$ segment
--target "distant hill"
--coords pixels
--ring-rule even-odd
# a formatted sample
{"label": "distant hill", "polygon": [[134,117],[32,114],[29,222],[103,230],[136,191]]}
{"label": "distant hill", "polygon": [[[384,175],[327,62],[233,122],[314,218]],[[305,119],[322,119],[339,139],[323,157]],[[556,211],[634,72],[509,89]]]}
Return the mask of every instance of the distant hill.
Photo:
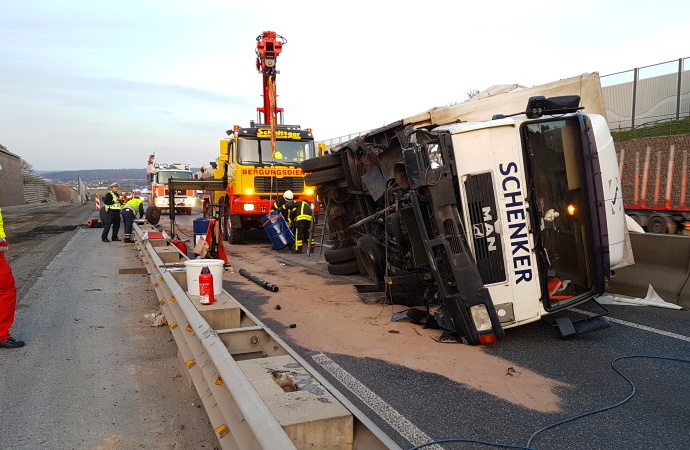
{"label": "distant hill", "polygon": [[[85,170],[63,171],[35,171],[40,175],[57,183],[64,183],[77,182],[80,177],[83,182],[89,184],[108,184],[114,181],[120,182],[125,181],[135,184],[146,184],[146,170],[141,167],[136,169],[99,169]],[[201,170],[197,168],[191,168],[193,172]]]}
{"label": "distant hill", "polygon": [[139,180],[144,184],[146,180],[146,170],[141,167],[136,169],[102,169],[82,170],[68,171],[40,172],[41,176],[49,179],[55,182],[76,182],[79,178],[86,183],[94,183],[110,181],[129,180]]}

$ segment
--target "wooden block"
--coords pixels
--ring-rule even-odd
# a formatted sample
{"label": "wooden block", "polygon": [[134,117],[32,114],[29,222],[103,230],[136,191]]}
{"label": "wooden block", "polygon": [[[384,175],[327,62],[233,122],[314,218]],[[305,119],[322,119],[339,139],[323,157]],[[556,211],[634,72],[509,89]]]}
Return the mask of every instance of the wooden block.
{"label": "wooden block", "polygon": [[269,409],[298,449],[353,449],[353,419],[349,411],[297,362],[289,355],[238,361],[238,365],[247,377]]}
{"label": "wooden block", "polygon": [[189,295],[189,297],[201,315],[209,324],[212,329],[217,330],[236,328],[241,327],[241,308],[237,301],[225,292],[215,296],[215,302],[210,305],[202,305],[200,302],[200,296],[194,295]]}
{"label": "wooden block", "polygon": [[174,246],[166,246],[164,247],[154,247],[155,251],[160,258],[163,263],[176,263],[182,259],[182,255],[178,248]]}
{"label": "wooden block", "polygon": [[148,273],[146,268],[144,267],[138,267],[134,268],[120,268],[119,270],[119,274],[144,274]]}

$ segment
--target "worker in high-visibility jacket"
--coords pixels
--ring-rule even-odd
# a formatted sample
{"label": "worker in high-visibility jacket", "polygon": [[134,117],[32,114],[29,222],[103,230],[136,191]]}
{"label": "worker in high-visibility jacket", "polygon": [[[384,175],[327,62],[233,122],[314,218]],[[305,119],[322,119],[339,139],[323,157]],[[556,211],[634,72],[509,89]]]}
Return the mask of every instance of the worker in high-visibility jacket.
{"label": "worker in high-visibility jacket", "polygon": [[313,218],[313,210],[311,204],[305,200],[290,201],[286,202],[285,208],[289,211],[290,222],[292,226],[295,238],[293,253],[302,253],[302,248],[304,244],[309,242],[311,225]]}
{"label": "worker in high-visibility jacket", "polygon": [[16,308],[17,292],[15,282],[11,268],[6,258],[5,253],[8,249],[1,208],[0,211],[0,348],[19,348],[25,345],[23,341],[13,338],[10,334],[10,329],[14,322]]}
{"label": "worker in high-visibility jacket", "polygon": [[103,200],[105,213],[103,219],[104,228],[102,234],[102,242],[110,242],[107,237],[112,226],[112,241],[121,241],[118,237],[121,222],[120,215],[123,202],[119,193],[118,194],[119,185],[116,181],[110,185],[110,191],[105,195]]}
{"label": "worker in high-visibility jacket", "polygon": [[122,217],[124,224],[124,243],[131,243],[135,242],[132,238],[133,225],[137,214],[138,214],[140,219],[144,217],[145,211],[144,213],[143,202],[138,194],[135,194],[132,199],[128,200],[122,207]]}

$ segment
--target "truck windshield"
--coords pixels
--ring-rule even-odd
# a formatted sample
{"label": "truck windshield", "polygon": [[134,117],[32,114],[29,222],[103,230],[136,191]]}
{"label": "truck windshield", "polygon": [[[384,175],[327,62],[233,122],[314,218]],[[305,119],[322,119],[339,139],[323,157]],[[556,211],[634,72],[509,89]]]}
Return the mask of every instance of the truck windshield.
{"label": "truck windshield", "polygon": [[539,256],[544,277],[547,281],[548,298],[547,307],[558,308],[580,299],[576,298],[592,291],[594,285],[591,265],[593,261],[591,228],[587,207],[586,190],[584,184],[583,153],[579,123],[576,118],[552,120],[526,124],[523,130],[528,163],[531,167],[531,191],[533,206],[532,213],[537,239],[545,250]]}
{"label": "truck windshield", "polygon": [[189,179],[193,178],[193,174],[188,171],[160,171],[157,175],[158,184],[167,185],[170,178],[174,178],[178,179],[180,178],[185,179]]}
{"label": "truck windshield", "polygon": [[238,163],[245,165],[270,165],[299,166],[302,161],[315,157],[314,146],[314,141],[284,140],[277,140],[276,144],[275,165],[273,160],[270,140],[260,139],[240,139],[238,143]]}

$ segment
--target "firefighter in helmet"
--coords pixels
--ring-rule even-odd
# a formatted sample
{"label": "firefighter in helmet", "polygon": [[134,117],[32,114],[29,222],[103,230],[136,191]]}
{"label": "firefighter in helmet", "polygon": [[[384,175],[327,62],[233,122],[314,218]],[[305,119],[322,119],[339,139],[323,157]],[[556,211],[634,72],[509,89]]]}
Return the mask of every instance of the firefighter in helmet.
{"label": "firefighter in helmet", "polygon": [[290,201],[294,199],[294,193],[290,190],[286,190],[281,197],[277,197],[274,203],[271,208],[270,212],[280,211],[284,218],[289,224],[289,216],[288,211],[285,206],[286,202]]}
{"label": "firefighter in helmet", "polygon": [[310,231],[313,218],[313,210],[311,204],[305,200],[290,200],[286,202],[285,207],[288,211],[289,221],[291,224],[294,232],[295,240],[293,253],[302,253],[302,248],[304,244],[309,242],[310,236]]}

